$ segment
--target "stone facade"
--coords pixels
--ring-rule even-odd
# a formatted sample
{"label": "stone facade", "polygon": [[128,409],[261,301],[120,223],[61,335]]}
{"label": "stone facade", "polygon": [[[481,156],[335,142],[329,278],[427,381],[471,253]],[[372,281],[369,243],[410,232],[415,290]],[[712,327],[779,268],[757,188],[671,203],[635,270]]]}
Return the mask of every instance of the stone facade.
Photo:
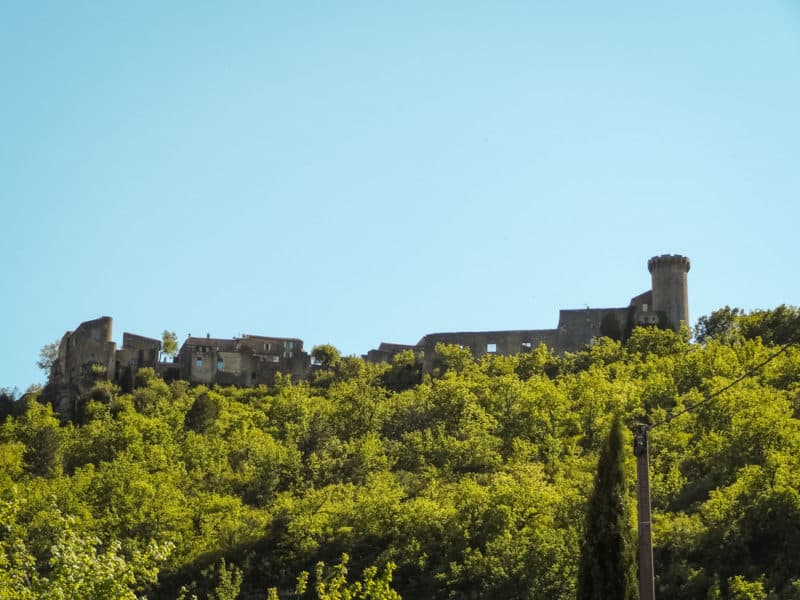
{"label": "stone facade", "polygon": [[243,387],[274,383],[276,373],[291,374],[295,380],[305,379],[310,365],[309,355],[303,350],[303,341],[296,338],[280,338],[251,335],[244,335],[240,338],[224,339],[189,337],[179,351],[180,378],[195,383],[244,386]]}
{"label": "stone facade", "polygon": [[648,262],[648,268],[652,277],[653,310],[665,314],[668,326],[676,330],[683,323],[689,323],[687,274],[690,269],[690,262],[687,257],[676,255],[663,255],[651,258]]}
{"label": "stone facade", "polygon": [[75,330],[65,333],[60,342],[58,356],[51,370],[45,394],[63,420],[72,420],[77,413],[78,403],[87,396],[98,381],[113,381],[125,391],[132,390],[136,372],[145,367],[152,368],[167,380],[182,379],[193,383],[246,386],[274,383],[276,373],[291,374],[295,380],[305,379],[309,370],[310,360],[300,339],[244,335],[240,338],[222,339],[188,337],[174,359],[164,360],[161,356],[161,340],[124,332],[122,347],[118,349],[112,339],[113,320],[109,316],[81,323]]}
{"label": "stone facade", "polygon": [[109,316],[82,323],[75,331],[66,333],[60,341],[57,359],[52,366],[49,381],[45,391],[54,408],[66,420],[74,415],[78,399],[87,394],[97,380],[105,378],[114,373],[116,365],[116,345],[112,340],[112,329],[113,321]]}
{"label": "stone facade", "polygon": [[[132,389],[136,371],[149,366],[167,380],[180,379],[199,384],[235,385],[245,387],[274,383],[277,373],[290,374],[295,381],[307,378],[313,367],[300,339],[244,335],[239,338],[188,337],[173,360],[161,360],[161,340],[124,332],[122,346],[118,349],[112,339],[112,320],[110,316],[81,323],[77,329],[64,335],[45,390],[46,395],[65,421],[74,417],[79,399],[85,398],[97,381],[111,380],[127,391]],[[627,306],[614,308],[560,310],[557,329],[432,333],[424,336],[415,344],[382,343],[362,357],[371,362],[388,362],[398,353],[409,350],[422,354],[424,371],[432,370],[436,343],[456,344],[469,349],[476,358],[486,354],[510,355],[530,351],[543,343],[558,354],[580,350],[597,337],[606,336],[624,340],[637,325],[659,325],[676,330],[684,323],[689,324],[687,274],[690,268],[689,258],[677,255],[662,255],[650,259],[651,289],[632,298]]]}
{"label": "stone facade", "polygon": [[485,354],[509,355],[524,352],[529,352],[540,344],[544,344],[559,354],[580,350],[597,337],[606,336],[624,340],[636,326],[661,325],[678,331],[682,323],[688,324],[688,297],[687,276],[690,266],[688,257],[677,255],[664,255],[651,258],[648,262],[648,268],[651,274],[651,289],[632,298],[627,306],[595,309],[560,309],[557,329],[435,333],[426,335],[413,345],[382,343],[378,349],[372,350],[363,357],[373,362],[388,361],[401,350],[412,349],[423,354],[423,370],[431,371],[436,343],[456,344],[469,349],[474,356],[479,357]]}

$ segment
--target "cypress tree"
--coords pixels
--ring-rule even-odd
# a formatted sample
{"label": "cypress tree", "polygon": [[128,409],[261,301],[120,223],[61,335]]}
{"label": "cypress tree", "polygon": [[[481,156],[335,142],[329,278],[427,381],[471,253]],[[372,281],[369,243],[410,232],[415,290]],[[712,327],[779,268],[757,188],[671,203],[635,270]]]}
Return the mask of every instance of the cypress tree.
{"label": "cypress tree", "polygon": [[634,538],[627,511],[623,444],[624,440],[621,422],[618,415],[614,420],[608,437],[601,450],[594,490],[588,504],[584,543],[582,549],[577,591],[577,600],[637,600],[638,593]]}

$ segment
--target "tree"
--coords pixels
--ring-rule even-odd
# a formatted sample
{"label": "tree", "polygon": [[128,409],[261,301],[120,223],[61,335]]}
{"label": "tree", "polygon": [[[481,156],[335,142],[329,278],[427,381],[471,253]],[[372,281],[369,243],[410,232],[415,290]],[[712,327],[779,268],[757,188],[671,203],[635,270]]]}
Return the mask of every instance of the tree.
{"label": "tree", "polygon": [[760,337],[766,345],[780,345],[800,341],[800,308],[782,304],[774,309],[768,310],[757,310],[745,315],[740,316],[738,320],[744,337],[750,339]]}
{"label": "tree", "polygon": [[312,349],[311,356],[314,363],[323,369],[331,369],[337,367],[341,361],[341,354],[337,348],[329,344],[317,345]]}
{"label": "tree", "polygon": [[162,334],[162,352],[166,355],[173,356],[177,353],[178,349],[178,342],[176,333],[165,329]]}
{"label": "tree", "polygon": [[396,354],[392,359],[391,363],[391,368],[384,372],[382,376],[382,380],[386,388],[396,391],[401,391],[412,388],[422,382],[423,366],[422,355],[410,349]]}
{"label": "tree", "polygon": [[616,416],[600,455],[594,490],[589,502],[584,543],[581,554],[580,568],[578,576],[578,600],[634,600],[638,597],[636,578],[635,549],[627,510],[622,427],[620,417]]}
{"label": "tree", "polygon": [[749,339],[760,337],[766,345],[780,345],[800,340],[800,308],[794,306],[780,305],[774,309],[766,310],[756,310],[746,313],[740,309],[726,306],[698,319],[694,330],[695,338],[700,344],[712,339],[725,343],[730,343],[738,337]]}
{"label": "tree", "polygon": [[220,559],[216,566],[216,570],[218,575],[218,582],[214,591],[208,594],[209,600],[235,600],[238,598],[243,576],[243,572],[234,565],[226,565],[225,559]]}
{"label": "tree", "polygon": [[339,374],[342,364],[342,359],[340,351],[332,345],[328,344],[314,346],[311,353],[312,363],[312,380],[315,386],[323,389],[328,387],[339,379]]}
{"label": "tree", "polygon": [[712,339],[723,341],[729,341],[737,327],[737,322],[743,313],[742,309],[736,308],[732,308],[726,305],[725,307],[712,312],[710,315],[706,315],[699,318],[694,328],[694,332],[695,340],[699,343],[704,343]]}
{"label": "tree", "polygon": [[50,562],[51,570],[47,578],[35,578],[34,587],[38,598],[49,600],[60,600],[67,597],[76,600],[136,600],[139,596],[134,591],[156,581],[159,569],[158,565],[166,560],[174,545],[169,542],[159,544],[151,541],[144,551],[133,550],[128,558],[123,555],[121,542],[115,539],[103,549],[99,538],[80,536],[72,530],[72,521],[66,518],[66,527],[53,547]]}
{"label": "tree", "polygon": [[26,469],[32,476],[54,477],[60,473],[63,433],[50,405],[43,405],[34,398],[30,398],[25,401],[25,411],[17,421],[17,436],[25,445],[23,457]]}
{"label": "tree", "polygon": [[[363,570],[362,580],[348,584],[348,567],[349,557],[346,553],[342,555],[340,564],[327,567],[323,561],[316,564],[314,590],[316,600],[401,600],[401,596],[392,588],[392,574],[397,566],[390,561],[380,573],[376,566],[370,566]],[[309,580],[309,573],[304,571],[298,578],[294,598],[306,597]],[[280,597],[276,588],[268,588],[267,593],[267,600],[276,600]]]}
{"label": "tree", "polygon": [[190,430],[200,433],[206,432],[216,420],[220,410],[220,405],[217,399],[211,397],[206,393],[201,393],[195,400],[186,415],[185,420],[185,427]]}
{"label": "tree", "polygon": [[50,372],[58,357],[59,347],[60,344],[58,340],[42,346],[36,365],[41,369],[49,376]]}
{"label": "tree", "polygon": [[18,394],[17,388],[0,387],[0,423],[6,417],[15,413],[15,407],[17,406]]}

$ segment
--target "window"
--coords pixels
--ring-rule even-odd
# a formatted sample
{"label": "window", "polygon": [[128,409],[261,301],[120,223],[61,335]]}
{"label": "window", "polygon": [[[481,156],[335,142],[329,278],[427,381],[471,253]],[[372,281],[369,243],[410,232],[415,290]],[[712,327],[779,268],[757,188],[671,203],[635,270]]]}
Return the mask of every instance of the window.
{"label": "window", "polygon": [[217,370],[223,370],[223,360],[222,358],[218,358],[217,361]]}
{"label": "window", "polygon": [[495,343],[488,343],[486,347],[486,352],[489,353],[496,353],[497,351],[497,344]]}
{"label": "window", "polygon": [[196,366],[199,368],[203,366],[203,358],[201,357],[197,357],[196,362]]}
{"label": "window", "polygon": [[532,347],[532,343],[529,341],[523,341],[521,344],[524,351],[530,351]]}
{"label": "window", "polygon": [[643,312],[647,312],[648,310],[648,304],[646,303],[645,302],[642,306],[642,310]]}

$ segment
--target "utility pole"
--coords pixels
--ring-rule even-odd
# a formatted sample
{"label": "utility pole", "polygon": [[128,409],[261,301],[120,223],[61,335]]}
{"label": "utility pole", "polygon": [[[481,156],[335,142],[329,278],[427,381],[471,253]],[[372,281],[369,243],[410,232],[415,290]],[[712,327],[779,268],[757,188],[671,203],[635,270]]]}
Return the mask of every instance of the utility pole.
{"label": "utility pole", "polygon": [[649,426],[638,422],[634,427],[634,453],[637,459],[637,492],[638,514],[638,540],[640,600],[655,600],[653,553],[652,550],[651,509],[649,475],[648,434]]}
{"label": "utility pole", "polygon": [[800,338],[785,344],[763,361],[715,392],[705,396],[700,402],[686,407],[666,419],[651,425],[636,422],[633,427],[634,441],[634,454],[637,459],[638,540],[640,595],[640,600],[655,600],[653,553],[652,548],[651,502],[650,495],[648,433],[654,428],[660,426],[681,415],[693,411],[702,404],[708,402],[737,385],[745,379],[752,376],[769,363],[791,347],[800,345]]}

